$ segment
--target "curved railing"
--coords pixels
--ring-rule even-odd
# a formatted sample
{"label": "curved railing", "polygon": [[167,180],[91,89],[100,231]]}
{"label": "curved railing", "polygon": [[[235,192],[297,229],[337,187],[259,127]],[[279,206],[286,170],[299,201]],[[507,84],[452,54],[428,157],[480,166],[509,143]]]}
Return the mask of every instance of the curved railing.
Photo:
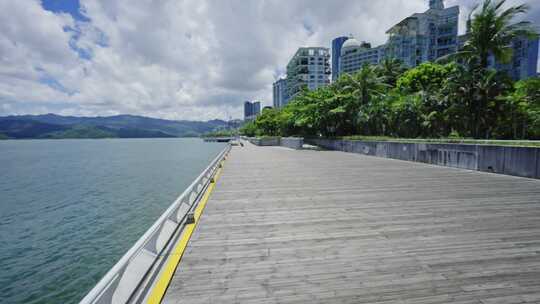
{"label": "curved railing", "polygon": [[80,302],[82,304],[136,303],[141,301],[152,281],[152,277],[159,272],[160,266],[165,259],[161,258],[170,250],[175,240],[183,228],[190,220],[189,214],[195,209],[200,199],[216,173],[222,162],[232,147],[228,145],[195,180],[175,201],[133,246],[124,255]]}

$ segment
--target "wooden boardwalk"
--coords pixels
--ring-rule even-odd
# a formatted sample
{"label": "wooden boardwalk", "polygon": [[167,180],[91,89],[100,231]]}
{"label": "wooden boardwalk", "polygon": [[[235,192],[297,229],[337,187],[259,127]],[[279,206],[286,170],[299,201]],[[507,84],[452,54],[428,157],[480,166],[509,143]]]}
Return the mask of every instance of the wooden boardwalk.
{"label": "wooden boardwalk", "polygon": [[248,144],[245,148],[234,147],[221,176],[162,303],[400,303],[430,303],[493,304],[540,303],[540,181],[331,151],[297,151],[279,147],[257,147]]}

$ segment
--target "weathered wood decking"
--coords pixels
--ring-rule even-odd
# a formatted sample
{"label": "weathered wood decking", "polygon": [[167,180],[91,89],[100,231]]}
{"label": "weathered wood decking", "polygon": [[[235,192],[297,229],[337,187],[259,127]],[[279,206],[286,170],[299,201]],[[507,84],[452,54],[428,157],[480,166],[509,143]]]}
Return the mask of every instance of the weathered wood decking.
{"label": "weathered wood decking", "polygon": [[513,303],[540,303],[540,181],[338,152],[297,151],[278,147],[257,147],[249,145],[244,148],[234,147],[207,207],[163,301],[168,303],[462,303],[502,304]]}

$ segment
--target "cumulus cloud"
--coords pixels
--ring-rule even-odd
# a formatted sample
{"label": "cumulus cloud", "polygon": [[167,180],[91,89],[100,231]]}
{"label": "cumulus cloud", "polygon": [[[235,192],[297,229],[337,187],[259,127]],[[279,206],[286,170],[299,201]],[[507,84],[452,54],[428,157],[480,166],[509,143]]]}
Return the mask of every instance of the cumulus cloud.
{"label": "cumulus cloud", "polygon": [[[428,0],[351,1],[347,0],[298,0],[294,1],[264,0],[251,1],[239,0],[145,0],[137,1],[81,0],[80,12],[85,18],[74,18],[72,14],[46,11],[38,0],[13,1],[0,0],[0,115],[51,112],[74,115],[108,115],[127,113],[174,119],[204,119],[241,117],[242,101],[257,99],[267,105],[271,104],[272,82],[284,72],[286,64],[298,46],[329,46],[335,36],[353,34],[356,38],[377,44],[386,42],[385,31],[398,21],[415,12],[425,11]],[[462,26],[468,11],[473,5],[473,0],[447,0],[447,5],[462,5]],[[528,0],[532,7],[529,19],[538,22],[540,11],[534,0]]]}

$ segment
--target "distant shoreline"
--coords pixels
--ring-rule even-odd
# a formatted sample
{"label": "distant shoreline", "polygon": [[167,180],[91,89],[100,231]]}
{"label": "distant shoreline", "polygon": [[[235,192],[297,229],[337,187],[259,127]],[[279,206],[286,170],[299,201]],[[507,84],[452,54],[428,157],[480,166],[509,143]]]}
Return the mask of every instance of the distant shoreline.
{"label": "distant shoreline", "polygon": [[73,137],[59,138],[4,138],[0,137],[0,141],[15,141],[38,140],[106,140],[129,139],[187,139],[191,138],[196,139],[203,139],[203,136],[182,136],[180,137],[101,137],[97,138],[85,137],[77,138]]}
{"label": "distant shoreline", "polygon": [[233,128],[237,128],[240,122],[236,121],[211,120],[207,121],[176,121],[129,115],[121,115],[105,117],[86,117],[64,116],[52,114],[44,115],[25,115],[0,117],[0,140],[13,139],[92,139],[115,138],[173,138],[198,137],[210,133],[228,131]]}

